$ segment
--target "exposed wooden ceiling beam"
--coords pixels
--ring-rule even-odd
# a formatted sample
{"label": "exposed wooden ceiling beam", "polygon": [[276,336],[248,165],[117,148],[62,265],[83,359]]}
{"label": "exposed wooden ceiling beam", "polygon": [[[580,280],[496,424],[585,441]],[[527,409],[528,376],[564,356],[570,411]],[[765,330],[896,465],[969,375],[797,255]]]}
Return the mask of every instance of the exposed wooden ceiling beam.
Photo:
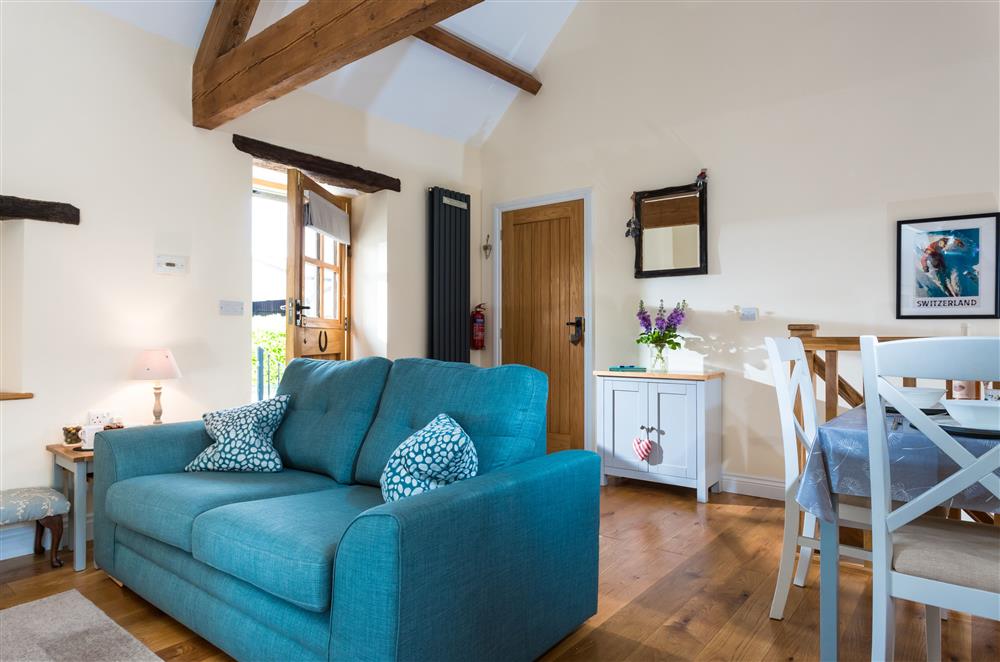
{"label": "exposed wooden ceiling beam", "polygon": [[0,220],[30,219],[75,225],[80,225],[80,210],[75,206],[65,203],[35,200],[4,195],[0,197]]}
{"label": "exposed wooden ceiling beam", "polygon": [[469,42],[438,27],[433,26],[416,33],[414,36],[486,72],[534,95],[541,89],[542,85],[533,75],[523,70]]}
{"label": "exposed wooden ceiling beam", "polygon": [[396,178],[356,166],[343,163],[267,143],[262,141],[234,134],[233,143],[237,149],[251,155],[262,165],[283,171],[288,167],[297,168],[318,181],[336,186],[355,189],[371,193],[385,189],[400,192],[402,183]]}
{"label": "exposed wooden ceiling beam", "polygon": [[350,63],[435,24],[481,1],[477,0],[312,0],[193,73],[193,121],[196,126],[212,129]]}
{"label": "exposed wooden ceiling beam", "polygon": [[204,33],[194,63],[194,71],[201,70],[222,55],[243,43],[246,38],[260,2],[260,0],[216,0],[215,4]]}

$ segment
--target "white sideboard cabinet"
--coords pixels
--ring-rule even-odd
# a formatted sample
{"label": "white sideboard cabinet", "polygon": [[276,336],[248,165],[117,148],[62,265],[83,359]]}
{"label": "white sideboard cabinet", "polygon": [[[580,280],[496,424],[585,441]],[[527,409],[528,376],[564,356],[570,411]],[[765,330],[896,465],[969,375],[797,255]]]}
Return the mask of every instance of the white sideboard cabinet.
{"label": "white sideboard cabinet", "polygon": [[[698,502],[707,502],[709,490],[718,491],[721,477],[722,431],[722,372],[690,373],[632,373],[597,371],[597,452],[602,456],[603,474],[695,488]],[[652,452],[646,460],[639,460],[633,449],[633,441],[637,436],[652,442]]]}

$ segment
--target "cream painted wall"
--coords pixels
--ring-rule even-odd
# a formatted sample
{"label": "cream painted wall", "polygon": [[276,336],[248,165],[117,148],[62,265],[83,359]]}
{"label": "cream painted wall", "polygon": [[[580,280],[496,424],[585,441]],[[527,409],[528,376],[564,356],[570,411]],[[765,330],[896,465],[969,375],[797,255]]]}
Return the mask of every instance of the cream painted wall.
{"label": "cream painted wall", "polygon": [[[959,334],[959,321],[897,321],[894,317],[895,220],[907,218],[996,210],[1000,175],[998,79],[998,6],[994,3],[627,3],[581,2],[549,50],[538,73],[545,86],[537,97],[519,96],[483,149],[484,212],[491,219],[493,204],[592,186],[595,316],[588,324],[598,367],[649,360],[634,342],[636,301],[672,303],[686,297],[692,306],[687,356],[724,369],[724,465],[726,474],[780,478],[781,460],[775,407],[762,342],[765,335],[785,335],[789,322],[816,322],[824,334]],[[691,182],[701,167],[709,168],[709,275],[636,281],[632,275],[633,243],[623,236],[632,192]],[[753,324],[736,321],[739,306],[758,306],[763,317]],[[996,321],[970,322],[970,334],[998,334]],[[483,265],[484,293],[492,292],[491,262]],[[857,385],[856,364],[845,359],[845,370]]]}
{"label": "cream painted wall", "polygon": [[351,215],[352,251],[352,289],[354,308],[361,308],[352,325],[352,351],[355,358],[387,355],[388,335],[388,203],[392,192],[383,191],[375,194],[359,196],[352,201]]}
{"label": "cream painted wall", "polygon": [[24,221],[10,220],[0,223],[0,292],[2,296],[0,303],[0,355],[3,359],[0,363],[0,390],[11,391],[19,390],[21,382],[21,354],[13,349],[20,348],[23,328],[22,302],[23,286],[23,251]]}
{"label": "cream painted wall", "polygon": [[[392,174],[403,181],[403,193],[382,193],[360,204],[365,214],[357,219],[356,273],[383,278],[382,284],[365,283],[355,301],[355,327],[371,334],[359,349],[394,357],[425,353],[425,188],[438,184],[480,195],[480,155],[476,149],[382,120],[298,91],[210,133],[193,127],[190,120],[190,70],[194,52],[75,2],[0,3],[0,105],[0,190],[5,194],[70,202],[82,209],[79,228],[33,221],[3,222],[3,389],[35,391],[35,400],[0,403],[0,484],[3,488],[51,483],[51,460],[42,447],[61,438],[60,426],[81,421],[88,408],[110,408],[133,426],[151,420],[151,385],[127,379],[135,353],[146,346],[172,347],[184,378],[165,384],[163,402],[167,422],[197,418],[205,411],[246,402],[250,395],[250,158],[230,145],[233,131]],[[189,273],[181,277],[153,274],[154,255],[159,252],[190,255]],[[238,299],[248,304],[244,317],[223,317],[216,312],[219,299]],[[473,236],[480,235],[478,205],[473,213]],[[481,288],[476,273],[472,291]]]}

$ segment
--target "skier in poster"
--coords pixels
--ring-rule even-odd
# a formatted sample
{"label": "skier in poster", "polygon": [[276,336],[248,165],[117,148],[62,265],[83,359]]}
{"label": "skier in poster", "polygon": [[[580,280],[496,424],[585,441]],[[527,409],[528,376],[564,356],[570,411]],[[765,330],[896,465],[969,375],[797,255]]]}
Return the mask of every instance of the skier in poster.
{"label": "skier in poster", "polygon": [[961,296],[958,273],[950,274],[945,258],[945,254],[949,249],[960,250],[965,248],[965,244],[958,237],[940,237],[926,246],[920,259],[921,269],[943,290],[951,297],[957,297]]}

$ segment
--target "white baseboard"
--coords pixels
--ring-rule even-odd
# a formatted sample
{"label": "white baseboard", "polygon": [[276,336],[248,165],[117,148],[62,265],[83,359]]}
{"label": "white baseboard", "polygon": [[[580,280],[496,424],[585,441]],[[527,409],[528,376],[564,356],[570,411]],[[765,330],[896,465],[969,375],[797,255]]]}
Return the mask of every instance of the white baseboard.
{"label": "white baseboard", "polygon": [[[35,525],[33,521],[11,525],[0,528],[0,560],[33,554]],[[93,540],[93,513],[87,516],[87,533],[86,540]],[[69,543],[68,520],[64,524],[64,530],[62,543],[64,549]],[[45,548],[49,548],[49,535],[46,530],[44,541]]]}
{"label": "white baseboard", "polygon": [[724,492],[784,501],[785,491],[784,481],[778,479],[740,474],[723,474],[721,481],[721,487]]}

